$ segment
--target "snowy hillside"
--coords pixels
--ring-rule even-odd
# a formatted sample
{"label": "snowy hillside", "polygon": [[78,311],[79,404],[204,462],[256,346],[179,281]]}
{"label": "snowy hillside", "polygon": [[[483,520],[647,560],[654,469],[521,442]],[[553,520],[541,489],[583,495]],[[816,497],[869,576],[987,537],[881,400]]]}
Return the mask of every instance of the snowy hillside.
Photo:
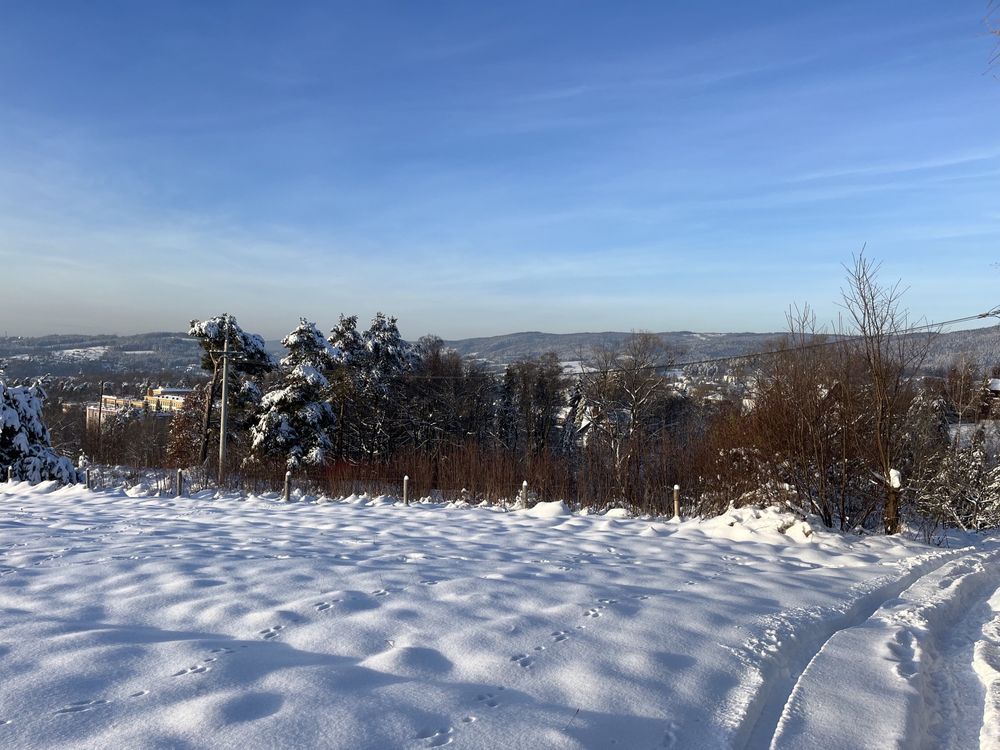
{"label": "snowy hillside", "polygon": [[848,538],[817,531],[776,512],[740,511],[699,524],[568,514],[557,504],[514,513],[426,504],[404,507],[386,499],[281,505],[272,498],[170,499],[0,482],[0,746],[7,748],[426,748],[767,748],[775,748],[940,747],[1000,747],[1000,595],[1000,564],[991,544],[945,551],[894,538]]}

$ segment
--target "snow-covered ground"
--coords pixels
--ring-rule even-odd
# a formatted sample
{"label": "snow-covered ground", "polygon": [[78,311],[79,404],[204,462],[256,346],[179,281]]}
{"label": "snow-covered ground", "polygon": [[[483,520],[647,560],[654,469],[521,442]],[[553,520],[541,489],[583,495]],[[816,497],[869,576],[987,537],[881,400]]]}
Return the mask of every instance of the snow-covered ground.
{"label": "snow-covered ground", "polygon": [[426,748],[451,744],[459,748],[920,748],[1000,747],[1000,559],[991,542],[943,550],[895,538],[850,538],[814,530],[774,511],[736,511],[708,522],[676,522],[568,514],[557,504],[512,513],[356,498],[341,502],[280,504],[273,498],[160,498],[0,482],[0,748]]}

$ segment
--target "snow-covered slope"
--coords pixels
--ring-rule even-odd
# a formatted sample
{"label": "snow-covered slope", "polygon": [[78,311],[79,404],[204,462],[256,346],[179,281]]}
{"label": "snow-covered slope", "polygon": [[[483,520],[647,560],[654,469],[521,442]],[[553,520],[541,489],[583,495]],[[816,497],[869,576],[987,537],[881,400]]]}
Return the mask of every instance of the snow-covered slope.
{"label": "snow-covered slope", "polygon": [[[449,744],[464,748],[694,748],[767,747],[778,729],[777,747],[812,730],[790,720],[818,694],[805,685],[816,654],[905,591],[959,566],[993,566],[987,548],[939,551],[893,538],[853,539],[817,531],[776,512],[739,511],[699,524],[569,514],[561,504],[511,513],[356,498],[341,502],[281,504],[270,498],[157,498],[0,482],[0,746],[7,748],[425,748]],[[914,678],[882,669],[876,640],[861,639],[867,646],[843,656],[840,683],[869,678],[862,668],[868,661],[884,680]],[[808,747],[847,748],[832,719]],[[995,641],[976,646],[984,681],[998,664]],[[903,692],[886,694],[909,722]],[[831,718],[822,699],[804,715]],[[925,585],[947,600],[949,587]],[[871,738],[874,748],[898,726]]]}

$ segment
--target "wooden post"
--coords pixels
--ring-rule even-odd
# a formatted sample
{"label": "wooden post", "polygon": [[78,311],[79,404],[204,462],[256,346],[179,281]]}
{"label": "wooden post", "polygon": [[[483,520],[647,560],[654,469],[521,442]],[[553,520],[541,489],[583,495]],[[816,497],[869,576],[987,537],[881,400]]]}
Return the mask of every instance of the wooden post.
{"label": "wooden post", "polygon": [[183,476],[182,471],[179,467],[176,471],[175,486],[175,497],[182,497],[183,493]]}
{"label": "wooden post", "polygon": [[286,471],[284,484],[283,499],[286,503],[290,501],[291,485],[291,471]]}
{"label": "wooden post", "polygon": [[408,489],[408,485],[409,479],[408,475],[404,475],[403,482],[403,497],[404,505],[409,506]]}
{"label": "wooden post", "polygon": [[85,478],[87,489],[92,489],[91,480],[91,471],[88,467],[85,471]]}
{"label": "wooden post", "polygon": [[522,484],[521,500],[523,508],[527,508],[528,500],[528,481],[524,480]]}
{"label": "wooden post", "polygon": [[887,499],[884,511],[885,529],[885,534],[892,535],[900,532],[899,506],[899,492],[901,488],[901,473],[897,470],[891,469],[889,473],[888,492]]}
{"label": "wooden post", "polygon": [[674,517],[680,519],[680,485],[675,484],[673,488],[673,497]]}

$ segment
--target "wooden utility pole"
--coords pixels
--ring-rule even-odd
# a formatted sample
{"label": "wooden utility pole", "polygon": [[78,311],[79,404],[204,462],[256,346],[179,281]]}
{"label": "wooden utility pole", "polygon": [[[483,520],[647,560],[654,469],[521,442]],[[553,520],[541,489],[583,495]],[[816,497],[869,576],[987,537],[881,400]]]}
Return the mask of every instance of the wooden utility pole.
{"label": "wooden utility pole", "polygon": [[228,419],[228,379],[229,357],[230,319],[227,314],[225,321],[225,333],[224,346],[222,354],[222,381],[219,452],[218,475],[218,485],[222,487],[225,477],[226,445]]}

